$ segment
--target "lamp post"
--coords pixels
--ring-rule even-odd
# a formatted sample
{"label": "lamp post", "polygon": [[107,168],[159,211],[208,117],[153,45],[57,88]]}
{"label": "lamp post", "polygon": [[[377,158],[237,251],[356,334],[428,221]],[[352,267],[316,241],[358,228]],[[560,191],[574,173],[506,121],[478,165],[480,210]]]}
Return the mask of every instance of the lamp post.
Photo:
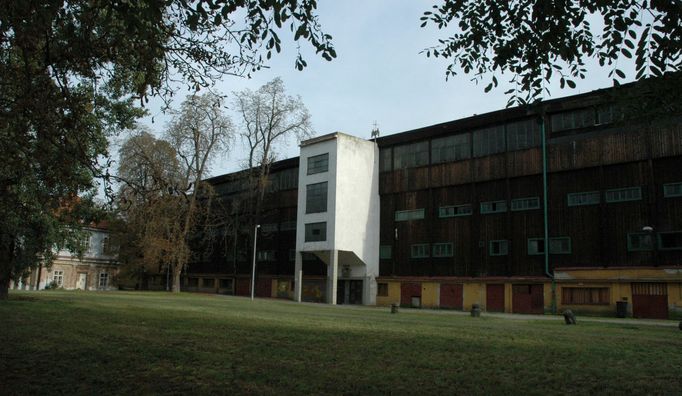
{"label": "lamp post", "polygon": [[653,266],[658,266],[658,242],[656,236],[655,230],[653,226],[642,226],[642,231],[647,233],[649,237],[649,241],[651,242],[652,252],[653,257],[652,262]]}
{"label": "lamp post", "polygon": [[253,255],[252,267],[251,290],[251,300],[254,300],[255,284],[255,272],[256,268],[257,236],[257,232],[261,224],[257,224],[254,228],[254,232]]}

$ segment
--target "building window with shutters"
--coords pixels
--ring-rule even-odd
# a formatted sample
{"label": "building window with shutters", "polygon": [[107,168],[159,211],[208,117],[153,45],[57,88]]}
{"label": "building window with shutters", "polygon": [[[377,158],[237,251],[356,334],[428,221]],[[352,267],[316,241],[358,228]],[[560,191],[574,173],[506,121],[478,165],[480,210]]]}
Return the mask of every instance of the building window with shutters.
{"label": "building window with shutters", "polygon": [[637,201],[642,199],[641,187],[627,187],[629,188],[612,189],[605,191],[605,201],[608,203],[612,203],[632,201]]}
{"label": "building window with shutters", "polygon": [[567,203],[569,207],[574,206],[594,205],[600,203],[600,191],[591,191],[589,192],[583,192],[571,193],[567,194]]}
{"label": "building window with shutters", "polygon": [[489,242],[489,256],[504,256],[508,255],[509,249],[509,244],[508,240],[493,240]]}
{"label": "building window with shutters", "polygon": [[627,233],[627,243],[628,251],[649,251],[653,250],[654,245],[653,236],[651,233],[642,232],[638,233]]}
{"label": "building window with shutters", "polygon": [[453,243],[449,242],[444,243],[434,243],[432,246],[432,257],[453,257]]}
{"label": "building window with shutters", "polygon": [[682,197],[682,182],[677,182],[679,183],[668,183],[663,185],[664,193],[664,198]]}
{"label": "building window with shutters", "polygon": [[422,207],[421,209],[410,210],[398,211],[395,212],[395,222],[405,221],[416,220],[424,219],[425,215],[425,211]]}
{"label": "building window with shutters", "polygon": [[538,197],[529,197],[527,198],[523,198],[513,199],[511,202],[511,211],[520,211],[531,210],[540,208],[540,201]]}
{"label": "building window with shutters", "polygon": [[464,216],[468,216],[472,214],[472,204],[461,204],[463,205],[443,206],[439,207],[439,218],[444,218]]}
{"label": "building window with shutters", "polygon": [[610,290],[606,287],[562,287],[562,304],[567,305],[606,305],[610,304]]}
{"label": "building window with shutters", "polygon": [[507,211],[507,205],[506,201],[491,201],[487,202],[480,202],[480,213],[483,214],[502,213]]}
{"label": "building window with shutters", "polygon": [[411,258],[428,258],[429,256],[429,244],[415,244],[411,245]]}
{"label": "building window with shutters", "polygon": [[[551,254],[570,254],[572,250],[571,241],[571,237],[550,237],[549,240],[550,249],[549,252]],[[545,243],[544,238],[528,238],[528,255],[541,255],[545,253]]]}

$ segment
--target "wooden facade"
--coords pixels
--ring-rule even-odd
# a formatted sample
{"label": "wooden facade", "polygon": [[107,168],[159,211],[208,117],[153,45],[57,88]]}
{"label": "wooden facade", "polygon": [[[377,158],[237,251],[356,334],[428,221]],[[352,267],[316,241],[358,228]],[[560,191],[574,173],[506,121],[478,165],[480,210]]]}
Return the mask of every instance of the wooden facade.
{"label": "wooden facade", "polygon": [[[540,313],[561,291],[549,291],[548,285],[556,268],[682,268],[682,194],[668,194],[666,188],[682,188],[682,117],[665,114],[654,121],[624,121],[617,101],[604,90],[552,101],[531,109],[513,108],[379,138],[380,245],[379,281],[398,284],[382,284],[403,305],[421,304],[422,285],[438,296],[436,306],[461,309],[485,300],[493,311]],[[257,284],[258,295],[291,296],[277,289],[293,279],[296,217],[297,213],[297,182],[290,179],[298,170],[298,157],[273,164],[271,176],[273,187],[267,195],[260,224],[267,225],[258,238],[258,250],[271,252],[258,261],[258,279],[271,279]],[[213,250],[210,259],[191,265],[190,276],[233,276],[236,294],[247,294],[251,267],[251,232],[234,244]],[[318,258],[306,256],[303,263],[308,301],[318,301],[321,288],[316,286],[326,275],[326,267]],[[239,172],[210,179],[224,202],[239,198]],[[544,127],[546,140],[548,241],[544,241],[543,162],[541,131]],[[615,288],[599,289],[610,296],[622,289]],[[549,268],[545,268],[544,249],[549,249]],[[645,297],[627,292],[638,299],[640,312]]]}

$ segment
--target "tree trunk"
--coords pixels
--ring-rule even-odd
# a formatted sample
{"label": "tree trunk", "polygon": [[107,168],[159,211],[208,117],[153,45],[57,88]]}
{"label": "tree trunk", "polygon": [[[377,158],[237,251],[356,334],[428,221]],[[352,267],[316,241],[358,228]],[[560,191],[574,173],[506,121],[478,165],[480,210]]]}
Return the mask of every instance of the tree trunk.
{"label": "tree trunk", "polygon": [[3,300],[7,300],[8,298],[8,292],[10,283],[10,279],[9,274],[5,274],[3,270],[1,273],[0,271],[0,301]]}
{"label": "tree trunk", "polygon": [[13,245],[7,234],[0,234],[0,300],[6,300],[8,297],[8,293],[12,270],[12,262],[10,258],[12,253]]}
{"label": "tree trunk", "polygon": [[175,265],[173,269],[173,279],[172,292],[175,293],[179,293],[181,290],[180,284],[181,280],[181,276],[182,266],[180,265]]}

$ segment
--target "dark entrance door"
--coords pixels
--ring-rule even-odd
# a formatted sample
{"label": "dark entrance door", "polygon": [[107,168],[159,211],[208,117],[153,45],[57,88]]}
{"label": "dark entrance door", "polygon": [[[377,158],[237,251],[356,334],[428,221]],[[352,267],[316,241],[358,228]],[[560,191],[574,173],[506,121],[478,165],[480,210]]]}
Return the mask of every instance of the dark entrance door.
{"label": "dark entrance door", "polygon": [[543,285],[531,284],[524,284],[522,285],[512,285],[512,313],[535,314],[544,314]]}
{"label": "dark entrance door", "polygon": [[339,280],[337,283],[337,304],[351,304],[360,305],[364,302],[362,300],[363,288],[363,280]]}
{"label": "dark entrance door", "polygon": [[463,307],[463,284],[440,284],[440,307],[442,308],[457,309],[461,310]]}
{"label": "dark entrance door", "polygon": [[504,284],[488,284],[486,287],[486,310],[489,312],[504,312],[505,305]]}
{"label": "dark entrance door", "polygon": [[668,307],[667,284],[663,283],[631,283],[632,293],[633,315],[636,318],[664,319],[668,319]]}

